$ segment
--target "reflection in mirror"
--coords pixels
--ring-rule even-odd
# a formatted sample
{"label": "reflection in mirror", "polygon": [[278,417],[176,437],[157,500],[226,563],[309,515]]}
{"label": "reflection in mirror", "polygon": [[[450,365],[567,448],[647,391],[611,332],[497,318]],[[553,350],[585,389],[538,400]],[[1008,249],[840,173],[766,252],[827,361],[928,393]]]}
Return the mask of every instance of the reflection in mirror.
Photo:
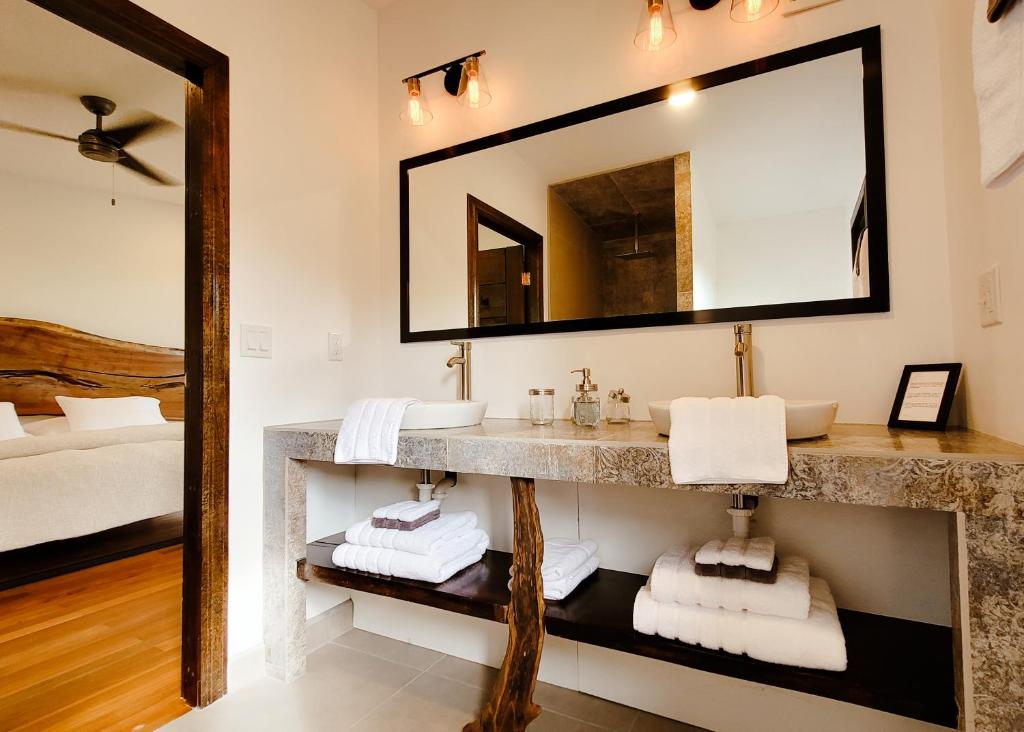
{"label": "reflection in mirror", "polygon": [[[583,328],[601,327],[601,319],[672,314],[676,322],[712,322],[719,310],[807,304],[819,310],[771,315],[877,311],[888,308],[887,286],[872,300],[869,224],[870,183],[882,191],[880,145],[874,149],[866,132],[865,67],[860,46],[845,50],[703,88],[692,105],[680,108],[658,99],[577,123],[552,124],[542,134],[527,134],[408,167],[409,332],[436,331],[513,325],[587,321]],[[884,227],[884,199],[880,200],[878,219]],[[465,200],[469,201],[468,227],[463,224]],[[851,304],[830,309],[827,303],[844,301]],[[877,155],[869,167],[868,150]]]}
{"label": "reflection in mirror", "polygon": [[543,321],[543,237],[516,220],[469,194],[467,198],[468,245],[467,252],[469,323],[476,326],[534,323]]}

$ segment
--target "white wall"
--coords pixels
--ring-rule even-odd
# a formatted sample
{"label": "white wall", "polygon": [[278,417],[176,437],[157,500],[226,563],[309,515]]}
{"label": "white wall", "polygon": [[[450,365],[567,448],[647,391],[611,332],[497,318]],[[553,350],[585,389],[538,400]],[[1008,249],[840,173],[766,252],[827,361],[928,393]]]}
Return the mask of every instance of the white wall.
{"label": "white wall", "polygon": [[109,191],[80,188],[0,173],[0,315],[52,322],[107,337],[161,346],[184,347],[184,205],[121,195],[111,207]]}
{"label": "white wall", "polygon": [[[352,274],[366,250],[376,250],[378,234],[377,81],[376,72],[377,40],[376,13],[360,0],[299,0],[287,3],[265,0],[141,0],[141,5],[230,56],[231,166],[231,318],[232,322],[230,484],[229,651],[234,654],[261,641],[262,465],[262,429],[264,425],[338,416],[351,396],[352,368],[347,350],[345,363],[327,362],[327,332],[343,333],[346,344],[368,341],[353,313],[352,301],[374,292],[376,285]],[[242,322],[272,326],[274,355],[272,360],[237,358],[238,327]]]}
{"label": "white wall", "polygon": [[[941,71],[946,95],[943,111],[947,171],[945,196],[946,220],[949,230],[955,358],[964,362],[968,427],[1024,444],[1024,394],[1019,385],[1020,364],[1024,362],[1024,230],[1024,172],[1005,187],[988,191],[980,185],[980,150],[976,106],[973,90],[971,44],[974,3],[945,0],[938,4],[942,45]],[[1003,324],[983,329],[979,324],[977,301],[977,276],[996,263],[1001,267]],[[1016,7],[1013,12],[1024,13],[1024,7]]]}
{"label": "white wall", "polygon": [[765,218],[718,222],[714,237],[715,274],[712,307],[725,307],[792,302],[796,298],[803,301],[849,298],[852,293],[852,255],[849,241],[851,212],[840,208],[782,214]]}

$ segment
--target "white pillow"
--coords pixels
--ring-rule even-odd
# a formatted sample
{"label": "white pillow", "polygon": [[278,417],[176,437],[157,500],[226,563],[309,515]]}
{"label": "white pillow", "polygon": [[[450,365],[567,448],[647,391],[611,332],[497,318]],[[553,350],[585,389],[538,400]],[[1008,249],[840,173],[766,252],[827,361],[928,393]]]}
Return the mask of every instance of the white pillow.
{"label": "white pillow", "polygon": [[9,402],[0,402],[0,440],[5,440],[25,437],[26,434],[17,416],[13,403]]}
{"label": "white pillow", "polygon": [[27,434],[37,436],[46,436],[67,433],[71,430],[69,424],[67,417],[47,417],[40,420],[35,420],[28,423],[23,423],[23,428]]}
{"label": "white pillow", "polygon": [[167,423],[160,411],[159,400],[151,397],[91,398],[79,398],[64,396],[54,397],[67,418],[70,431],[75,432],[91,430],[112,429],[124,427],[162,424]]}

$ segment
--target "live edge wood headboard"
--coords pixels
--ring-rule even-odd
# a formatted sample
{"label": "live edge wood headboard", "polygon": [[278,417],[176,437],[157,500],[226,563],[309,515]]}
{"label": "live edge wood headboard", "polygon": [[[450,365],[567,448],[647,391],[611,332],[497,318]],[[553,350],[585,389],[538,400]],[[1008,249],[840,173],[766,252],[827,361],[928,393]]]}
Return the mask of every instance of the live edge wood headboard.
{"label": "live edge wood headboard", "polygon": [[0,402],[13,402],[19,415],[62,415],[61,410],[54,399],[56,395],[83,397],[151,396],[160,399],[162,414],[169,419],[182,419],[184,415],[184,350],[135,343],[102,337],[48,322],[0,317]]}

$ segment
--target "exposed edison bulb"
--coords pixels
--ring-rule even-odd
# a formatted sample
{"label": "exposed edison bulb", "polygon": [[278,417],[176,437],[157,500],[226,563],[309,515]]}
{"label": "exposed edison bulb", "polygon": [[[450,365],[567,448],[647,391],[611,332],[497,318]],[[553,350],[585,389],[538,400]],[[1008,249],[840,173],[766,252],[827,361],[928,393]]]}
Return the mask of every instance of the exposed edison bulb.
{"label": "exposed edison bulb", "polygon": [[668,47],[674,42],[676,35],[671,9],[668,0],[644,0],[643,10],[638,23],[634,42],[636,46],[642,50],[656,52]]}
{"label": "exposed edison bulb", "polygon": [[471,109],[479,109],[488,105],[492,98],[487,85],[486,79],[480,67],[480,61],[478,57],[470,57],[463,62],[462,72],[457,96],[460,104]]}
{"label": "exposed edison bulb", "polygon": [[650,18],[648,48],[652,51],[659,51],[664,40],[664,27],[662,15],[662,6],[659,4],[652,4],[650,11]]}
{"label": "exposed edison bulb", "polygon": [[429,108],[425,97],[423,97],[419,78],[411,78],[406,81],[407,87],[407,97],[400,116],[402,120],[414,126],[422,126],[430,122],[433,116]]}
{"label": "exposed edison bulb", "polygon": [[762,0],[746,0],[746,11],[749,16],[759,16],[762,10]]}

